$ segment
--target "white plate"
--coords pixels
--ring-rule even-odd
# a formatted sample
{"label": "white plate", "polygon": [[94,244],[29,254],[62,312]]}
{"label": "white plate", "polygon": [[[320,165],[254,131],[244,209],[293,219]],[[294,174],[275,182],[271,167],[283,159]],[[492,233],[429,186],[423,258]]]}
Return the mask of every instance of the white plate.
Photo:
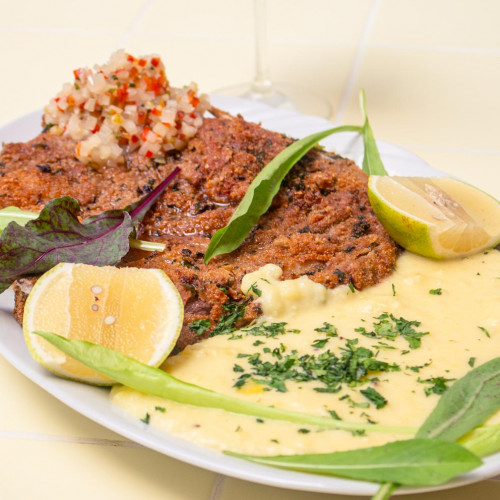
{"label": "white plate", "polygon": [[[25,345],[20,327],[11,316],[14,294],[9,290],[0,296],[0,352],[10,363],[31,380],[70,407],[96,422],[138,443],[174,458],[215,472],[242,479],[269,485],[302,490],[352,495],[373,495],[379,487],[372,483],[282,470],[254,464],[203,448],[167,434],[163,434],[128,417],[112,406],[108,397],[108,390],[70,382],[53,376],[32,360]],[[249,121],[261,122],[264,127],[299,138],[314,132],[331,127],[331,123],[320,118],[303,116],[291,111],[279,110],[241,99],[212,96],[212,104],[233,114],[240,113]],[[424,161],[406,150],[380,141],[379,149],[387,170],[393,175],[445,175],[429,167]],[[471,483],[492,477],[500,473],[500,453],[487,458],[483,466],[467,474],[459,476],[448,483],[437,487],[414,489],[407,488],[401,489],[397,493],[421,492]],[[29,140],[41,130],[40,122],[41,111],[25,116],[0,129],[0,140],[4,142]],[[322,141],[323,145],[361,164],[363,152],[362,142],[358,134],[344,133],[334,135]]]}

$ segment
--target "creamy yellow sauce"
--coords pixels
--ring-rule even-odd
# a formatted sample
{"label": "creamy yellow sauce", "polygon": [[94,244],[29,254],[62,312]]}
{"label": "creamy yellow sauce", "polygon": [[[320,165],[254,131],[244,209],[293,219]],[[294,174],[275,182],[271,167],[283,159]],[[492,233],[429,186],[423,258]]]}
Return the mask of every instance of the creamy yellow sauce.
{"label": "creamy yellow sauce", "polygon": [[[245,291],[253,287],[261,291],[260,301],[264,312],[262,320],[268,323],[286,322],[288,333],[271,338],[251,335],[249,329],[207,339],[168,359],[162,367],[179,379],[229,395],[266,405],[329,417],[333,411],[341,420],[418,428],[437,403],[440,396],[432,391],[437,378],[445,379],[447,386],[472,368],[500,355],[500,252],[493,250],[485,253],[459,260],[440,262],[405,253],[399,260],[396,272],[379,285],[359,292],[344,286],[328,290],[304,277],[296,280],[280,281],[281,269],[270,264],[244,278],[242,287]],[[369,432],[359,435],[340,430],[324,430],[309,426],[236,415],[219,410],[184,405],[145,395],[122,387],[112,389],[112,402],[135,418],[144,419],[149,414],[149,424],[161,430],[209,448],[253,454],[321,453],[376,445],[408,437],[412,434]],[[260,360],[275,363],[278,351],[282,358],[293,354],[318,356],[328,350],[340,358],[348,339],[359,339],[354,348],[365,347],[372,351],[376,360],[399,366],[399,371],[370,372],[362,379],[365,383],[351,387],[344,382],[336,393],[317,392],[314,388],[327,387],[316,381],[285,381],[286,392],[280,392],[262,383],[262,379],[252,374],[249,355],[260,353]],[[375,331],[383,313],[421,323],[411,327],[422,334],[420,347],[411,347],[405,336],[399,335],[394,339],[370,337],[361,333]],[[388,402],[380,409],[359,391],[373,388]],[[326,322],[335,326],[337,337],[316,330]],[[241,387],[234,387],[240,376],[250,374]],[[487,423],[500,423],[500,414],[495,414]],[[313,347],[312,343],[324,340],[322,347]]]}

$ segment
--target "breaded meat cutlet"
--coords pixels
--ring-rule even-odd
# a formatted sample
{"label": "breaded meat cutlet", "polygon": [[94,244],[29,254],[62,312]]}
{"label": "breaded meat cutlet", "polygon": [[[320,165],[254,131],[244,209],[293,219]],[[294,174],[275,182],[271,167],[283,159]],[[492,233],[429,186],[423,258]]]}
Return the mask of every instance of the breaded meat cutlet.
{"label": "breaded meat cutlet", "polygon": [[[74,142],[45,133],[27,143],[5,145],[0,158],[0,207],[15,205],[24,209],[40,210],[53,197],[69,195],[79,200],[84,216],[95,214],[107,209],[122,207],[137,200],[177,166],[181,167],[181,172],[154,205],[141,224],[138,238],[166,243],[166,251],[159,253],[130,252],[123,265],[163,269],[178,287],[185,305],[184,325],[177,345],[178,350],[205,337],[226,312],[228,303],[245,300],[240,288],[242,276],[268,263],[276,264],[283,269],[282,279],[290,279],[305,275],[329,288],[351,283],[358,289],[374,285],[389,275],[394,269],[399,250],[372,213],[367,194],[367,175],[351,161],[318,149],[311,150],[287,175],[268,212],[262,217],[238,250],[214,258],[205,266],[203,257],[212,235],[226,224],[254,178],[267,163],[294,140],[285,136],[215,110],[216,118],[206,118],[198,132],[183,151],[169,155],[161,165],[133,154],[128,157],[126,166],[97,169],[81,164],[73,155]],[[18,299],[16,318],[21,319],[24,297],[30,288],[30,280],[17,282]],[[259,306],[254,302],[248,304],[240,325],[247,323],[259,315]],[[209,318],[211,327],[200,335],[188,326],[194,321]]]}

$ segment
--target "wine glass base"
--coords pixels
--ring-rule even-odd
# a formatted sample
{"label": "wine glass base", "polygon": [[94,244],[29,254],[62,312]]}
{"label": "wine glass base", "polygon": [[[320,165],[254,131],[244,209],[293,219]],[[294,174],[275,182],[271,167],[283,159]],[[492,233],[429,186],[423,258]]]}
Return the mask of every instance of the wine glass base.
{"label": "wine glass base", "polygon": [[305,115],[312,115],[330,119],[332,114],[332,108],[328,100],[301,86],[288,83],[273,83],[271,87],[264,92],[257,92],[250,83],[244,84],[239,84],[218,89],[213,91],[214,94],[244,98],[263,103],[276,108],[293,110]]}

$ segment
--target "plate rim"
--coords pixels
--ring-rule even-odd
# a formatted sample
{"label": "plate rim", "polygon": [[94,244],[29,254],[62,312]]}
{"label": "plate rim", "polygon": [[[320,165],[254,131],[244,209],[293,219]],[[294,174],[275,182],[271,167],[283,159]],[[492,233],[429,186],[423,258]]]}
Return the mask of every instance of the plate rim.
{"label": "plate rim", "polygon": [[[86,405],[75,395],[90,394],[103,394],[106,389],[81,385],[54,376],[32,360],[25,345],[21,327],[15,321],[10,314],[13,302],[13,294],[9,290],[0,296],[0,325],[7,324],[0,332],[0,354],[23,375],[67,406],[97,423],[136,443],[170,457],[213,472],[240,479],[276,487],[306,491],[350,495],[373,495],[380,486],[376,483],[284,470],[247,462],[189,442],[146,426],[139,425],[134,419],[115,407],[106,394],[107,414]],[[293,135],[294,130],[303,130],[298,136],[331,127],[332,123],[323,118],[307,116],[288,110],[277,110],[261,103],[256,103],[244,99],[213,95],[211,99],[217,106],[233,114],[239,113],[249,121],[260,122],[263,127]],[[456,487],[487,479],[500,473],[500,452],[485,458],[482,466],[466,474],[460,475],[441,485],[413,488],[407,487],[398,489],[395,494],[421,493]],[[418,156],[399,146],[383,141],[377,141],[382,158],[391,159],[386,166],[389,172],[398,173],[391,162],[413,163],[418,164],[423,175],[448,175],[429,166]],[[41,117],[42,110],[36,110],[0,127],[0,139],[7,135],[8,140],[28,140],[36,135],[35,119]],[[360,138],[358,133],[346,132],[328,138],[320,143],[359,163]],[[285,130],[277,130],[274,125],[279,124],[286,119]],[[346,154],[346,148],[358,149],[355,155]],[[17,329],[21,332],[17,338],[8,332]],[[21,136],[26,128],[28,136]],[[19,139],[14,138],[18,133]]]}

